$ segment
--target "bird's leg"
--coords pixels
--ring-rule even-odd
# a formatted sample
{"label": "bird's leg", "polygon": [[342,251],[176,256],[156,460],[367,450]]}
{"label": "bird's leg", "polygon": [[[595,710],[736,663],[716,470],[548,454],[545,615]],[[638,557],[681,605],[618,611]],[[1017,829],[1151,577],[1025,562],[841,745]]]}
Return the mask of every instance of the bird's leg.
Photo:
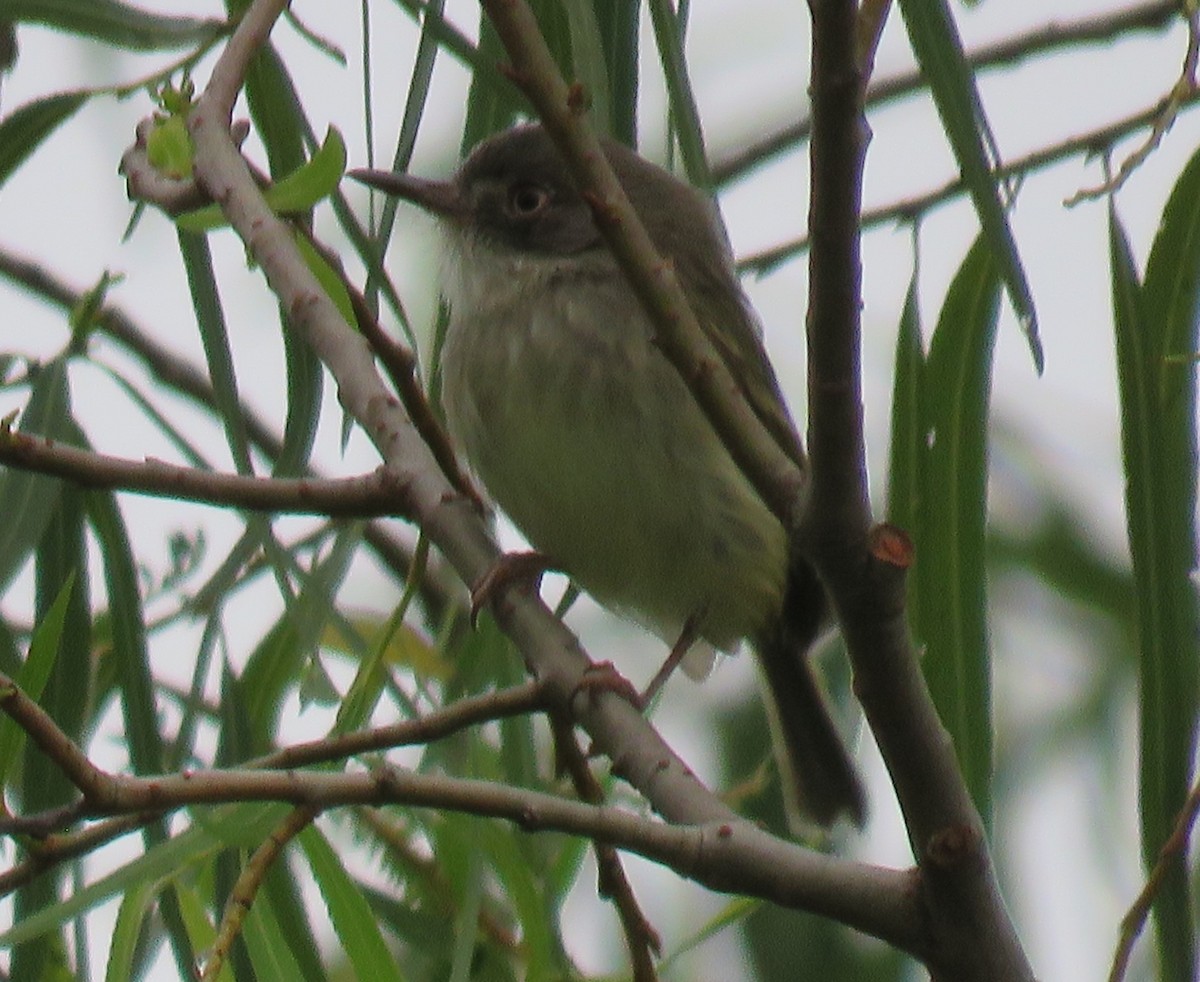
{"label": "bird's leg", "polygon": [[647,705],[655,698],[666,682],[683,660],[687,653],[699,638],[699,626],[703,616],[702,613],[689,615],[684,623],[679,637],[672,647],[667,657],[640,697],[643,706]]}
{"label": "bird's leg", "polygon": [[494,599],[499,589],[515,584],[525,585],[535,592],[539,589],[542,575],[556,568],[552,560],[544,554],[534,551],[503,553],[496,561],[476,582],[470,589],[470,623],[475,626],[480,611]]}

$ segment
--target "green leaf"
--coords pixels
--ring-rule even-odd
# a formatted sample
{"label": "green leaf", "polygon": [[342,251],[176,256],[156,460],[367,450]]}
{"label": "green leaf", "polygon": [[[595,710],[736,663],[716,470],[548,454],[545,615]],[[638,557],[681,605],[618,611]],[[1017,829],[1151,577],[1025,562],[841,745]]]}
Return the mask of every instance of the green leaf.
{"label": "green leaf", "polygon": [[897,337],[892,401],[887,513],[889,521],[910,532],[916,530],[920,498],[921,459],[926,449],[924,416],[921,398],[921,376],[924,364],[924,357],[917,292],[918,276],[915,267],[903,308]]}
{"label": "green leaf", "polygon": [[106,967],[105,982],[125,982],[136,977],[134,967],[139,938],[147,915],[152,909],[152,902],[158,886],[150,880],[143,880],[126,891],[120,904],[112,935],[108,962]]}
{"label": "green leaf", "polygon": [[299,593],[288,605],[285,613],[250,657],[242,677],[250,717],[257,727],[256,739],[267,742],[271,737],[284,696],[298,682],[306,661],[312,657],[333,609],[335,597],[361,539],[362,524],[354,521],[341,529],[328,556],[310,571]]}
{"label": "green leaf", "polygon": [[306,237],[298,235],[295,240],[298,249],[310,270],[339,312],[349,325],[357,330],[357,320],[352,303],[343,278],[329,264]]}
{"label": "green leaf", "polygon": [[251,475],[252,469],[248,439],[238,391],[235,368],[225,319],[207,240],[201,236],[182,231],[176,236],[183,261],[214,395],[214,401],[224,427],[228,447],[238,472],[243,475]]}
{"label": "green leaf", "polygon": [[164,757],[146,639],[145,619],[134,560],[126,526],[113,493],[107,492],[89,492],[88,507],[91,525],[98,541],[102,559],[113,637],[112,657],[116,665],[125,733],[133,769],[140,774],[162,773]]}
{"label": "green leaf", "polygon": [[7,0],[4,11],[5,19],[43,24],[70,34],[91,38],[119,48],[145,51],[174,49],[210,40],[226,31],[226,25],[218,20],[165,16],[151,13],[134,6],[110,0]]}
{"label": "green leaf", "polygon": [[552,927],[558,920],[558,912],[547,905],[551,898],[542,887],[540,865],[531,862],[529,854],[534,844],[523,837],[513,835],[512,830],[494,822],[469,818],[477,835],[479,844],[487,858],[487,867],[500,880],[521,924],[521,934],[527,959],[527,978],[544,979],[558,977],[554,971],[557,943]]}
{"label": "green leaf", "polygon": [[[1140,795],[1143,858],[1148,868],[1155,864],[1187,794],[1196,739],[1198,610],[1191,575],[1195,567],[1196,435],[1194,417],[1194,367],[1189,360],[1196,341],[1196,274],[1184,266],[1198,262],[1196,233],[1197,161],[1193,159],[1172,193],[1152,255],[1154,277],[1140,287],[1134,260],[1114,206],[1109,204],[1109,235],[1128,528],[1137,606],[1141,742]],[[1163,979],[1178,982],[1194,979],[1195,943],[1186,855],[1177,852],[1170,860],[1153,905]],[[1189,359],[1175,365],[1166,360],[1177,353]]]}
{"label": "green leaf", "polygon": [[953,740],[966,783],[985,822],[990,814],[992,763],[992,722],[984,567],[987,484],[987,426],[993,351],[1000,289],[996,265],[983,237],[975,242],[951,284],[930,344],[920,395],[926,421],[922,434],[931,441],[921,468],[919,518],[916,536],[917,597],[915,633],[924,651],[922,666],[936,706]]}
{"label": "green leaf", "polygon": [[0,934],[0,948],[11,947],[56,929],[69,920],[92,910],[111,897],[125,894],[142,883],[164,881],[184,874],[196,863],[209,859],[221,847],[207,833],[197,829],[192,829],[150,848],[122,867],[74,892],[62,902],[31,917],[12,923],[8,930]]}
{"label": "green leaf", "polygon": [[590,0],[566,0],[562,5],[566,18],[574,72],[569,77],[583,85],[589,101],[589,108],[593,119],[601,132],[607,132],[611,113],[610,84],[597,15]]}
{"label": "green leaf", "polygon": [[[156,171],[172,179],[180,180],[192,177],[194,152],[190,134],[187,129],[185,118],[181,114],[156,118],[146,140],[147,160]],[[177,222],[188,216],[182,216]]]}
{"label": "green leaf", "polygon": [[599,29],[610,90],[610,117],[606,129],[619,141],[630,147],[637,147],[637,102],[639,82],[639,62],[640,0],[594,0],[593,6]]}
{"label": "green leaf", "polygon": [[964,54],[961,40],[946,0],[900,0],[899,4],[915,56],[929,86],[964,181],[974,203],[984,237],[997,265],[1011,302],[1026,335],[1036,369],[1040,374],[1044,361],[1032,294],[1021,262],[993,168],[998,157],[969,63]]}
{"label": "green leaf", "polygon": [[[346,151],[344,141],[339,132],[331,126],[321,147],[314,156],[291,173],[270,186],[263,192],[267,203],[277,214],[297,214],[306,212],[333,192],[337,187],[346,168]],[[208,231],[228,224],[218,206],[210,205],[176,217],[176,227],[191,232]]]}
{"label": "green leaf", "polygon": [[256,133],[260,136],[268,154],[270,174],[275,178],[293,172],[304,163],[303,137],[304,121],[302,104],[286,67],[272,45],[268,44],[260,48],[252,60],[247,73],[245,91]]}
{"label": "green leaf", "polygon": [[[35,702],[39,700],[57,659],[59,644],[75,579],[75,573],[71,571],[48,611],[41,618],[32,636],[27,656],[15,681],[27,697]],[[9,770],[25,744],[26,734],[10,717],[4,716],[0,723],[0,786],[4,785]]]}
{"label": "green leaf", "polygon": [[402,974],[386,945],[370,907],[358,886],[349,876],[329,843],[315,826],[310,825],[299,834],[298,839],[308,861],[310,870],[327,907],[335,932],[357,978],[376,982],[401,981]]}
{"label": "green leaf", "polygon": [[[216,928],[210,920],[205,904],[192,886],[177,879],[174,885],[174,894],[191,946],[191,950],[199,957],[209,950],[216,938]],[[237,982],[228,959],[223,963],[217,978],[218,982]]]}
{"label": "green leaf", "polygon": [[649,7],[660,60],[663,68],[670,106],[671,118],[687,177],[692,184],[706,191],[712,191],[714,184],[705,149],[699,113],[691,86],[687,65],[683,50],[678,18],[670,3],[665,0],[649,0]]}
{"label": "green leaf", "polygon": [[[62,484],[59,479],[36,474],[28,471],[5,468],[0,471],[0,502],[4,503],[4,521],[0,526],[0,594],[4,591],[24,564],[49,523],[57,506]],[[29,401],[21,416],[18,432],[60,441],[69,431],[70,401],[66,359],[59,358],[38,369],[34,377]]]}
{"label": "green leaf", "polygon": [[293,941],[284,933],[275,915],[270,895],[261,889],[247,912],[243,930],[243,936],[256,974],[259,979],[297,980],[304,977],[293,953]]}

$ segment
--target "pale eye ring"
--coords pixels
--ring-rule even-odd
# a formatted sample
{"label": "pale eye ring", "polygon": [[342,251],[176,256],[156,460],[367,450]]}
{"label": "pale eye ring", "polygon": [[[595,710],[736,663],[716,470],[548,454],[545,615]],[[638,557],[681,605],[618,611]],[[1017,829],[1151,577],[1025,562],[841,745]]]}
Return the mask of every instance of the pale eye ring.
{"label": "pale eye ring", "polygon": [[508,206],[511,213],[516,216],[523,217],[533,216],[546,207],[550,200],[550,194],[547,189],[537,184],[522,183],[513,186],[509,191]]}

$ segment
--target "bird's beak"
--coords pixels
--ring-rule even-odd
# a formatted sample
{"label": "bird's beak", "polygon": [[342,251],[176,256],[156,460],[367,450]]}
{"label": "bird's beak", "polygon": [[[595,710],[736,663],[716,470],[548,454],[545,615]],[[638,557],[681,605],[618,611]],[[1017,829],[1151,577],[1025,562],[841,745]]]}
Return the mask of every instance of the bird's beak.
{"label": "bird's beak", "polygon": [[467,204],[456,183],[436,181],[384,170],[356,169],[348,172],[349,177],[392,196],[399,197],[419,206],[432,214],[461,221],[467,213]]}

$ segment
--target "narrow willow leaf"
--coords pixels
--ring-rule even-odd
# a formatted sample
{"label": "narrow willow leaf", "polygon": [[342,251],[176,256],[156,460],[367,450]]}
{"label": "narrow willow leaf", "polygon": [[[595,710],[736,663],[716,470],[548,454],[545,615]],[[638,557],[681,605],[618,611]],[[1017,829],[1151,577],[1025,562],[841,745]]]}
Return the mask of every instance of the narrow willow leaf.
{"label": "narrow willow leaf", "polygon": [[636,148],[638,144],[637,121],[637,106],[640,67],[638,62],[640,17],[640,0],[593,0],[593,7],[599,28],[610,91],[610,116],[606,128],[614,138],[628,146]]}
{"label": "narrow willow leaf", "polygon": [[260,48],[250,64],[247,74],[245,91],[255,131],[262,140],[268,156],[270,173],[274,179],[297,170],[304,163],[304,119],[301,101],[286,66],[272,45],[268,44]]}
{"label": "narrow willow leaf", "polygon": [[952,282],[932,337],[920,394],[926,421],[924,435],[930,442],[922,467],[919,530],[916,552],[917,595],[916,634],[924,650],[922,666],[941,719],[951,734],[962,772],[977,807],[987,822],[991,804],[992,738],[990,674],[984,570],[987,476],[987,423],[995,330],[998,318],[999,278],[989,247],[982,238],[976,241]]}
{"label": "narrow willow leaf", "polygon": [[112,657],[118,669],[117,676],[126,738],[133,767],[138,774],[162,773],[164,757],[146,639],[145,620],[137,574],[127,529],[114,495],[109,492],[89,492],[88,508],[91,525],[97,539],[102,557],[113,639]]}
{"label": "narrow willow leaf", "polygon": [[285,696],[302,676],[306,660],[311,659],[333,610],[334,601],[361,538],[363,523],[355,522],[342,527],[328,556],[309,572],[298,595],[289,602],[284,613],[250,657],[241,679],[247,701],[248,712],[256,728],[256,740],[270,741]]}
{"label": "narrow willow leaf", "polygon": [[26,160],[49,135],[77,111],[93,93],[87,92],[70,92],[50,96],[22,106],[0,120],[0,187],[4,184],[15,170]]}
{"label": "narrow willow leaf", "polygon": [[1044,362],[1033,298],[1001,197],[1000,181],[995,174],[996,153],[972,71],[964,55],[961,39],[946,0],[900,0],[899,6],[922,74],[929,86],[964,181],[972,199],[988,246],[991,250],[1010,299],[1025,332],[1036,369],[1041,373]]}
{"label": "narrow willow leaf", "polygon": [[133,885],[125,892],[119,908],[112,934],[104,982],[125,982],[136,977],[134,970],[136,953],[146,916],[153,909],[152,902],[158,887],[152,881],[144,880]]}
{"label": "narrow willow leaf", "polygon": [[[462,157],[485,137],[511,125],[519,115],[530,111],[528,102],[512,82],[500,75],[475,71],[472,75],[462,142],[460,149]],[[488,17],[481,11],[480,15],[479,56],[483,61],[497,65],[508,64],[508,56]]]}
{"label": "narrow willow leaf", "polygon": [[152,847],[120,868],[75,892],[54,907],[45,909],[32,917],[15,922],[0,935],[0,948],[11,947],[60,927],[68,921],[92,910],[108,899],[122,895],[144,882],[170,879],[190,869],[193,865],[209,859],[220,847],[206,832],[192,829]]}
{"label": "narrow willow leaf", "polygon": [[231,456],[240,474],[249,475],[252,471],[248,437],[238,391],[235,368],[226,323],[207,241],[203,236],[181,231],[177,236],[181,257],[183,261],[214,395],[214,401],[222,422]]}
{"label": "narrow willow leaf", "polygon": [[362,892],[346,871],[336,854],[319,830],[311,825],[300,833],[298,840],[308,861],[309,869],[325,903],[342,949],[353,968],[355,977],[376,982],[400,981],[403,977],[380,932],[375,917]]}
{"label": "narrow willow leaf", "polygon": [[[4,467],[0,472],[0,499],[5,505],[4,521],[0,525],[0,594],[4,591],[26,562],[50,521],[57,505],[62,486],[60,479]],[[35,435],[59,441],[67,434],[70,405],[66,358],[59,358],[40,368],[34,377],[29,401],[22,414],[18,429],[23,434]]]}
{"label": "narrow willow leaf", "polygon": [[574,73],[571,79],[583,85],[588,97],[591,115],[599,130],[609,134],[609,124],[612,115],[609,77],[596,13],[590,0],[565,0],[563,7],[567,20]]}
{"label": "narrow willow leaf", "polygon": [[920,462],[925,452],[925,424],[921,400],[921,375],[924,359],[917,291],[917,272],[914,268],[905,300],[897,336],[892,404],[887,509],[888,520],[913,534],[917,535],[918,506],[920,498]]}
{"label": "narrow willow leaf", "polygon": [[521,934],[528,959],[527,968],[528,978],[549,978],[561,976],[561,972],[555,972],[557,951],[558,943],[553,927],[559,920],[559,912],[547,904],[552,899],[542,888],[542,870],[532,865],[519,837],[513,835],[511,830],[493,822],[466,819],[474,824],[481,850],[487,856],[487,868],[499,878],[521,924]]}
{"label": "narrow willow leaf", "polygon": [[113,0],[7,0],[4,11],[5,19],[43,24],[67,33],[104,42],[118,48],[145,51],[175,49],[189,45],[203,43],[225,32],[227,28],[223,21],[159,15]]}
{"label": "narrow willow leaf", "polygon": [[[1172,197],[1179,213],[1167,210],[1154,252],[1156,278],[1141,288],[1128,242],[1114,207],[1110,204],[1109,236],[1128,529],[1136,592],[1141,740],[1140,787],[1143,858],[1148,868],[1155,864],[1187,794],[1195,745],[1197,704],[1197,603],[1191,576],[1196,564],[1194,518],[1196,467],[1193,366],[1165,366],[1164,347],[1195,340],[1195,274],[1177,267],[1196,262],[1195,243],[1176,256],[1163,253],[1164,243],[1181,246],[1194,219],[1195,202],[1179,201],[1179,194],[1196,194],[1196,174],[1189,167]],[[1194,977],[1195,942],[1186,856],[1179,853],[1167,861],[1167,872],[1155,896],[1154,910],[1162,977],[1169,982],[1190,982]],[[1172,312],[1194,321],[1186,326],[1170,323]]]}
{"label": "narrow willow leaf", "polygon": [[[192,951],[195,953],[197,963],[203,965],[216,937],[216,929],[210,918],[204,903],[196,890],[191,884],[176,880],[173,891]],[[216,978],[220,982],[237,982],[228,960],[226,960]]]}
{"label": "narrow willow leaf", "polygon": [[709,193],[715,187],[707,158],[700,119],[684,55],[677,16],[668,0],[649,0],[649,10],[669,98],[672,122],[688,180],[695,186]]}
{"label": "narrow willow leaf", "polygon": [[[75,582],[75,573],[72,572],[33,632],[27,656],[15,681],[25,695],[34,702],[38,702],[49,678],[58,655],[59,645],[71,595]],[[27,732],[16,725],[14,720],[6,715],[0,721],[0,786],[4,785],[9,770],[24,747]]]}
{"label": "narrow willow leaf", "polygon": [[[285,330],[283,338],[287,381],[287,408],[282,445],[273,467],[273,475],[279,477],[298,477],[306,473],[320,421],[324,389],[323,365],[306,340],[296,330]],[[341,277],[337,281],[337,288],[348,303]]]}
{"label": "narrow willow leaf", "polygon": [[281,928],[274,911],[270,896],[264,891],[260,891],[247,912],[243,930],[243,935],[256,975],[259,979],[299,980],[305,978],[293,953],[294,941]]}

